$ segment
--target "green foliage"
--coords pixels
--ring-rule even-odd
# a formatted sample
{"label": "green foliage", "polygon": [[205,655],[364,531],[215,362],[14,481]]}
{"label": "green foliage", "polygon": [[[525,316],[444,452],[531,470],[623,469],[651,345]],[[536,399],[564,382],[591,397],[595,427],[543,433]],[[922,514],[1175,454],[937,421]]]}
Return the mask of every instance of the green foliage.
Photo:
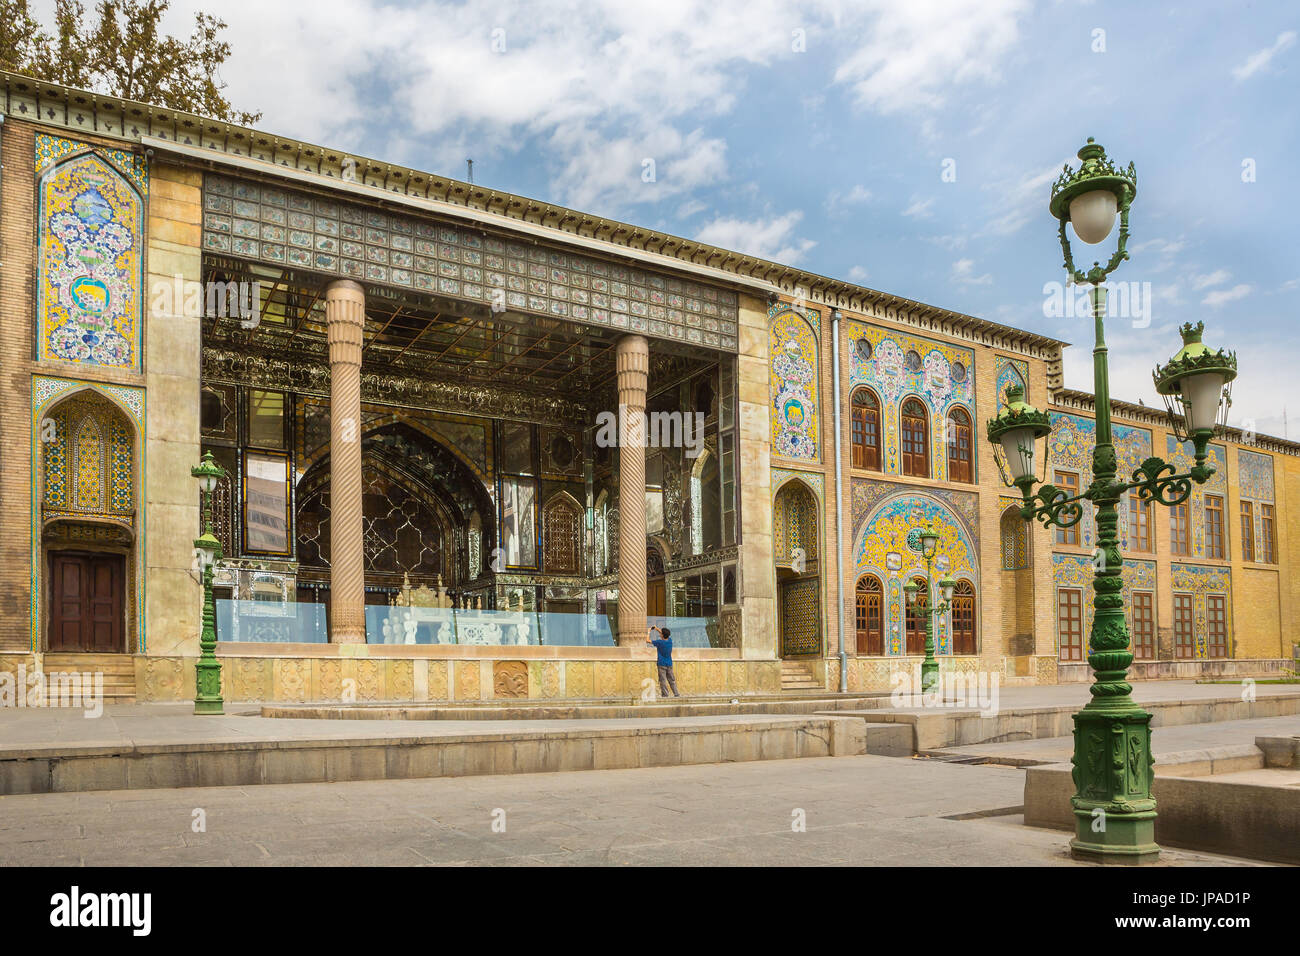
{"label": "green foliage", "polygon": [[59,84],[194,113],[244,125],[255,123],[262,114],[236,111],[222,93],[226,86],[218,73],[232,51],[220,35],[227,25],[213,16],[198,12],[194,31],[187,40],[161,33],[160,22],[171,0],[98,0],[94,19],[88,18],[82,0],[56,0],[54,30],[48,33],[30,13],[28,0],[0,0],[0,69],[22,73]]}

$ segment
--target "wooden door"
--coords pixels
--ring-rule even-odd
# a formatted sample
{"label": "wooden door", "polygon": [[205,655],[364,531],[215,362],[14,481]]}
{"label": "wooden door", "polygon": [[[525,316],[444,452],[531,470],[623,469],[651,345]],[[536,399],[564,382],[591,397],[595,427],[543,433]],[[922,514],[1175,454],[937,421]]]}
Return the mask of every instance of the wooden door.
{"label": "wooden door", "polygon": [[648,581],[647,588],[647,617],[666,617],[666,589],[664,579]]}
{"label": "wooden door", "polygon": [[62,551],[51,553],[51,600],[48,651],[53,652],[86,652],[111,653],[124,651],[124,558],[120,555]]}

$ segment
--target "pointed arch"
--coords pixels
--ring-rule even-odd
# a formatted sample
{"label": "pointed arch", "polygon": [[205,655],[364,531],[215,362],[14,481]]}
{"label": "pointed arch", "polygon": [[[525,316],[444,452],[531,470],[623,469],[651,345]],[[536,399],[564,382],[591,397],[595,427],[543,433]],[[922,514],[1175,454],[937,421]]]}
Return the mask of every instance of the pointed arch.
{"label": "pointed arch", "polygon": [[[123,386],[104,386],[39,376],[34,379],[32,517],[32,649],[123,651],[143,650],[143,514],[136,513],[142,474],[142,444],[137,415],[143,413],[143,394]],[[86,633],[91,605],[94,609],[94,634]],[[68,616],[69,609],[87,601],[80,615]],[[62,595],[56,606],[53,588]]]}
{"label": "pointed arch", "polygon": [[783,483],[775,495],[774,508],[773,541],[777,564],[787,566],[792,563],[796,549],[802,549],[808,567],[814,565],[819,555],[818,513],[817,497],[810,486],[797,477]]}
{"label": "pointed arch", "polygon": [[554,493],[542,507],[542,546],[544,570],[549,573],[560,574],[580,574],[582,570],[581,526],[584,510],[574,497],[562,490]]}

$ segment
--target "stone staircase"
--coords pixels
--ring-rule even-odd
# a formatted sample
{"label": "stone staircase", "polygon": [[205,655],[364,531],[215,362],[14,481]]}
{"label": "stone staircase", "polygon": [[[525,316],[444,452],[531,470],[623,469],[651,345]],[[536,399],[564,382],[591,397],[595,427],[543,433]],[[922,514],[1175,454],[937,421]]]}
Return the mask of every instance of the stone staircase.
{"label": "stone staircase", "polygon": [[132,655],[125,654],[69,653],[48,653],[43,655],[41,667],[49,687],[49,675],[53,673],[74,673],[82,675],[83,686],[88,686],[88,690],[82,693],[93,693],[95,674],[103,673],[102,693],[104,701],[114,703],[130,703],[135,701],[136,695],[134,660]]}
{"label": "stone staircase", "polygon": [[795,692],[813,691],[824,692],[825,688],[817,681],[814,671],[810,665],[799,661],[783,660],[781,674],[781,688],[783,692],[797,691]]}

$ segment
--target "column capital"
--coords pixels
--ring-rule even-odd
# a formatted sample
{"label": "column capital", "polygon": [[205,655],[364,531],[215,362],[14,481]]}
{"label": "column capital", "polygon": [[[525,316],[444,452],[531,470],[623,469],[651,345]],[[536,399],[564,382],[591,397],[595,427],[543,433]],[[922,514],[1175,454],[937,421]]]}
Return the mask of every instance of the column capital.
{"label": "column capital", "polygon": [[325,290],[327,337],[329,348],[329,359],[331,366],[342,364],[360,366],[365,320],[365,291],[361,285],[351,280],[341,279],[330,283]]}

